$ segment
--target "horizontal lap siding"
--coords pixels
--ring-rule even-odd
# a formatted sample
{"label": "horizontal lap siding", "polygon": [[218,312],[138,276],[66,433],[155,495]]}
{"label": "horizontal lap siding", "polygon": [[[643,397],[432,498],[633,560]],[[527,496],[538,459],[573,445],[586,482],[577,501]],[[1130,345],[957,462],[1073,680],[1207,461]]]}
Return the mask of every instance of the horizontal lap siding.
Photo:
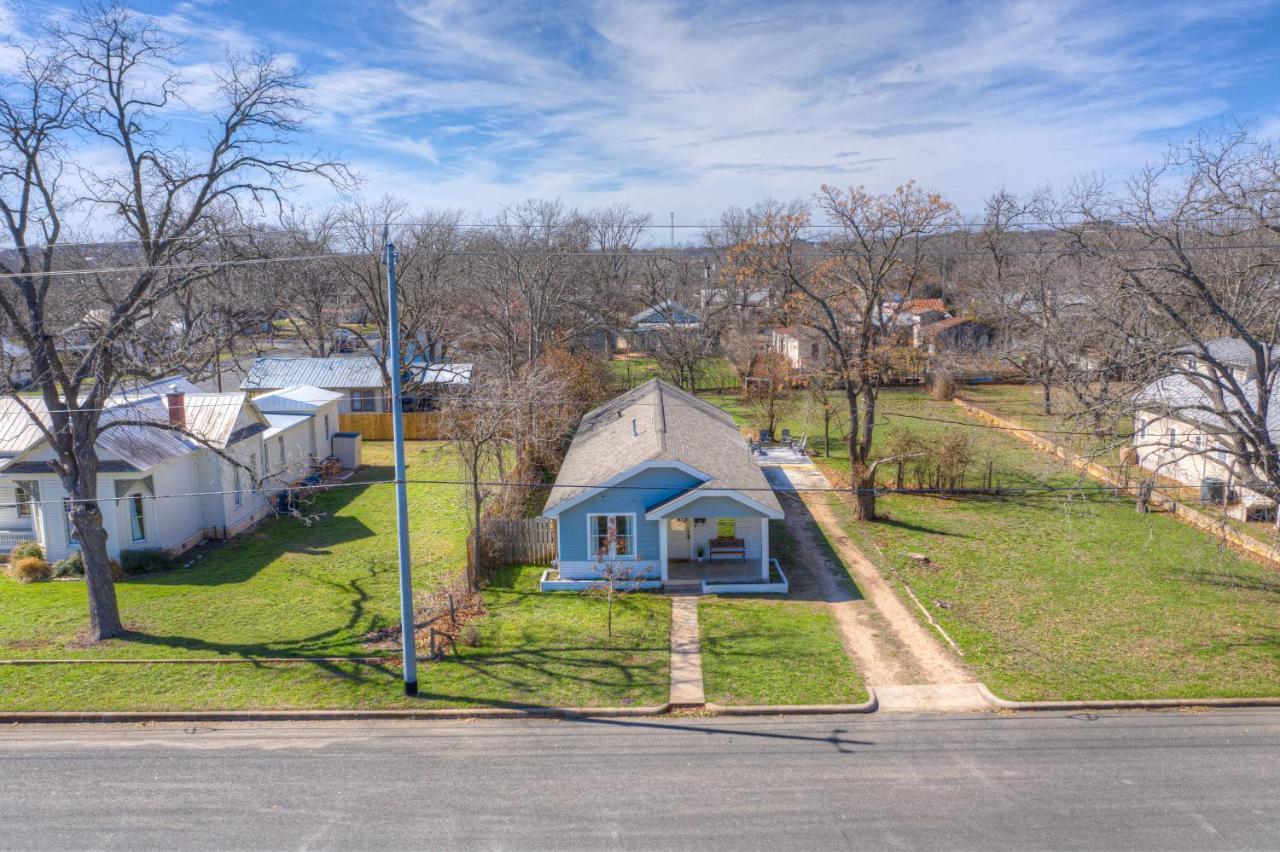
{"label": "horizontal lap siding", "polygon": [[698,480],[684,472],[673,468],[656,468],[640,472],[619,484],[628,487],[608,489],[564,511],[558,518],[558,557],[570,561],[585,561],[595,558],[595,553],[588,553],[587,516],[591,514],[635,514],[637,530],[637,554],[643,560],[654,560],[658,558],[658,523],[643,520],[648,508],[666,501],[697,484]]}

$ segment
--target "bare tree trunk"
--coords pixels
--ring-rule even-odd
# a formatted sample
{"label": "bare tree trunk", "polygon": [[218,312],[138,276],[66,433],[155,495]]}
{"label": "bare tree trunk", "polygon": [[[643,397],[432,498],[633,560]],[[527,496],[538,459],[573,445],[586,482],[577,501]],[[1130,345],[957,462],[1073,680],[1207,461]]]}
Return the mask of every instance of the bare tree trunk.
{"label": "bare tree trunk", "polygon": [[75,531],[84,565],[90,620],[90,635],[93,642],[120,636],[125,632],[120,618],[107,550],[107,536],[97,498],[97,466],[95,457],[92,463],[79,467],[79,476],[71,476],[64,480],[70,503],[69,517]]}
{"label": "bare tree trunk", "polygon": [[854,520],[873,521],[876,517],[876,500],[874,490],[874,470],[868,470],[865,463],[864,444],[859,426],[859,393],[853,382],[846,380],[845,387],[847,404],[849,408],[851,428],[848,437],[848,448],[850,460],[850,485],[853,497],[852,507]]}

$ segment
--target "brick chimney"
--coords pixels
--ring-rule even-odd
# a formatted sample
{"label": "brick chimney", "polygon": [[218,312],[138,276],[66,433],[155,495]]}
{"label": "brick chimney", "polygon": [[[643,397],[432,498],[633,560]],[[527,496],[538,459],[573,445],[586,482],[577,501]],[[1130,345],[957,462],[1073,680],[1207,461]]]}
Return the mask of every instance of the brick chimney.
{"label": "brick chimney", "polygon": [[170,385],[170,392],[166,394],[166,398],[168,410],[168,417],[170,425],[181,428],[186,428],[185,405],[185,393],[179,391],[176,383]]}

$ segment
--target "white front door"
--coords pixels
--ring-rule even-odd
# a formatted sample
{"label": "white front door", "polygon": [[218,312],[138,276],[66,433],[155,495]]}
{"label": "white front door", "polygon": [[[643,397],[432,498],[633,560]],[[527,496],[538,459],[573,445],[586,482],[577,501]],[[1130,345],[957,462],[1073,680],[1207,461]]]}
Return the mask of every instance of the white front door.
{"label": "white front door", "polygon": [[668,560],[686,560],[690,558],[691,549],[690,544],[690,531],[691,525],[689,519],[681,518],[676,518],[668,521]]}

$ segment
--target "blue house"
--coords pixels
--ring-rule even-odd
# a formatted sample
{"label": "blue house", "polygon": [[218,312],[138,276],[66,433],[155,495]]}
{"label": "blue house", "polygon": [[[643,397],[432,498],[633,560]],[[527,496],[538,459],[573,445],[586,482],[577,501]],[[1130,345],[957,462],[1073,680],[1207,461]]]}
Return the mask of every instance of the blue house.
{"label": "blue house", "polygon": [[647,351],[652,349],[654,345],[653,336],[677,330],[692,330],[700,327],[700,317],[674,300],[668,299],[634,314],[630,319],[625,338],[628,346],[632,349]]}
{"label": "blue house", "polygon": [[729,413],[660,380],[652,380],[625,393],[583,417],[549,497],[543,515],[557,520],[557,571],[562,581],[600,579],[608,566],[623,562],[630,577],[643,576],[665,584],[712,578],[735,583],[769,583],[774,563],[769,556],[769,519],[781,519],[784,511]]}

